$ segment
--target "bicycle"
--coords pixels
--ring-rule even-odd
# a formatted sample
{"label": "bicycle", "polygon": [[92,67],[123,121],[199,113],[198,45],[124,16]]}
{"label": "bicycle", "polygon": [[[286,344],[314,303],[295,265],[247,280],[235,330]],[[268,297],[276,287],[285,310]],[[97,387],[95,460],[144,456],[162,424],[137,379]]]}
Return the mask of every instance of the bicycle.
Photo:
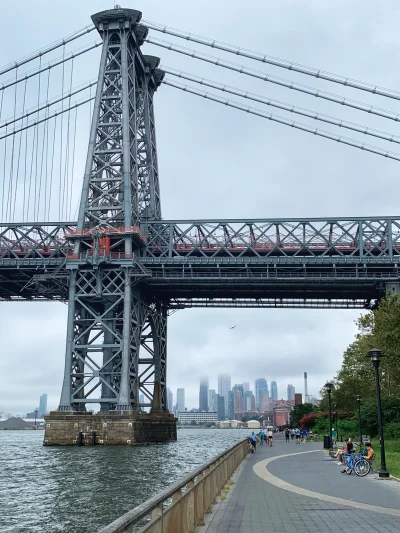
{"label": "bicycle", "polygon": [[361,449],[357,455],[357,460],[355,456],[355,451],[351,452],[351,453],[346,459],[345,471],[349,476],[354,471],[358,477],[362,477],[366,476],[370,472],[371,466],[369,462],[362,456]]}

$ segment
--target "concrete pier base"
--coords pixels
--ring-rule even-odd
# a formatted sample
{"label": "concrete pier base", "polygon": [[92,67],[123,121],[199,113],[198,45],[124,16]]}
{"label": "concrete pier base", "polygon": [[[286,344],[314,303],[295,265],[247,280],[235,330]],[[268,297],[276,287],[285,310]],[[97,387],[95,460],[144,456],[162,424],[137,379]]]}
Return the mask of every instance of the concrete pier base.
{"label": "concrete pier base", "polygon": [[177,440],[176,419],[172,414],[160,412],[148,413],[136,411],[111,411],[94,414],[83,412],[54,411],[45,417],[46,426],[45,428],[44,445],[50,446],[69,445],[136,445],[150,443],[161,443]]}

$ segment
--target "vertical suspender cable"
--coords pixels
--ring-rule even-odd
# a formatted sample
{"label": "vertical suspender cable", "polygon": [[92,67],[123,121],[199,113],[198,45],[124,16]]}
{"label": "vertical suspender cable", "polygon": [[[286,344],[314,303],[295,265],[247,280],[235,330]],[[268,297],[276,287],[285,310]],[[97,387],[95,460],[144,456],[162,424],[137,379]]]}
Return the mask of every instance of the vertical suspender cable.
{"label": "vertical suspender cable", "polygon": [[[36,214],[38,221],[40,218],[39,214],[40,210],[40,206],[42,185],[43,169],[45,153],[45,147],[46,137],[48,137],[48,119],[44,123],[42,143],[40,171],[39,180],[38,201],[37,203]],[[46,103],[48,103],[49,97],[49,89],[51,70],[49,70],[48,75],[46,93]],[[45,114],[45,117],[47,117],[49,113],[49,109],[47,106]],[[47,152],[46,157],[47,159]]]}
{"label": "vertical suspender cable", "polygon": [[[27,176],[27,163],[28,143],[28,133],[29,129],[27,128],[26,127],[25,134],[25,143],[24,164],[24,170],[23,191],[23,204],[22,215],[24,221],[25,212],[26,196]],[[27,120],[28,122],[28,117]]]}
{"label": "vertical suspender cable", "polygon": [[72,214],[72,205],[73,185],[74,181],[75,161],[75,154],[76,138],[76,134],[77,118],[78,110],[76,107],[75,112],[75,114],[73,132],[73,137],[72,158],[72,163],[71,178],[70,187],[69,202],[68,219],[71,220]]}
{"label": "vertical suspender cable", "polygon": [[[65,159],[64,178],[63,183],[62,206],[62,220],[67,217],[68,196],[69,190],[68,182],[69,172],[69,166],[70,152],[69,148],[70,138],[70,120],[71,110],[68,111],[67,128],[67,133],[66,154]],[[72,60],[71,66],[70,81],[69,94],[68,107],[71,108],[71,97],[73,77],[74,62]]]}
{"label": "vertical suspender cable", "polygon": [[34,158],[35,148],[37,140],[37,128],[33,128],[33,138],[32,142],[31,159],[30,166],[29,179],[28,192],[28,196],[26,204],[26,212],[25,221],[29,220],[30,203],[31,197],[32,182],[32,178],[34,162]]}
{"label": "vertical suspender cable", "polygon": [[[13,185],[14,169],[14,157],[15,149],[16,135],[13,135],[12,142],[11,157],[9,178],[7,196],[6,213],[6,217],[7,221],[10,213],[11,216],[11,204],[13,195],[13,191],[12,189]],[[14,98],[14,113],[13,115],[15,120],[16,115],[17,97],[17,85],[15,85]],[[16,69],[16,79],[18,74],[18,69]],[[3,200],[4,203],[4,197]]]}
{"label": "vertical suspender cable", "polygon": [[50,176],[49,192],[48,207],[48,212],[47,219],[50,220],[50,215],[51,199],[52,195],[53,175],[54,166],[55,146],[56,142],[57,124],[57,115],[54,120],[53,142],[52,151],[51,161]]}
{"label": "vertical suspender cable", "polygon": [[[5,197],[5,182],[6,170],[7,150],[7,144],[8,138],[5,138],[4,153],[3,168],[2,189],[1,213],[1,221],[4,222],[4,218],[3,217],[4,213]],[[6,128],[6,134],[7,132],[7,126]]]}
{"label": "vertical suspender cable", "polygon": [[[17,193],[19,181],[19,175],[21,159],[21,151],[23,140],[23,132],[21,132],[20,139],[20,141],[18,151],[18,158],[16,178],[16,183],[14,191],[13,210],[12,217],[12,221],[14,221],[15,217],[15,209],[16,205]],[[25,111],[26,98],[27,80],[25,80],[23,97],[22,114],[23,115]],[[23,121],[22,119],[21,125],[23,126]],[[27,116],[26,121],[28,121],[28,117]]]}
{"label": "vertical suspender cable", "polygon": [[[62,179],[62,172],[63,150],[63,120],[64,100],[62,100],[61,116],[60,137],[60,149],[59,172],[59,180],[58,203],[58,220],[61,220],[62,216],[61,215],[61,201]],[[65,68],[65,64],[63,61],[62,66],[62,97],[64,94],[64,90]],[[65,56],[65,45],[63,48],[63,59]]]}
{"label": "vertical suspender cable", "polygon": [[[33,213],[33,220],[36,221],[36,209],[37,191],[38,169],[39,145],[39,129],[40,127],[38,123],[36,125],[36,140],[37,138],[36,147],[35,166],[34,189]],[[38,91],[37,106],[38,110],[37,115],[37,120],[39,120],[40,95],[41,91],[41,74],[39,74],[38,81]],[[39,71],[41,68],[42,58],[40,55],[39,62]]]}

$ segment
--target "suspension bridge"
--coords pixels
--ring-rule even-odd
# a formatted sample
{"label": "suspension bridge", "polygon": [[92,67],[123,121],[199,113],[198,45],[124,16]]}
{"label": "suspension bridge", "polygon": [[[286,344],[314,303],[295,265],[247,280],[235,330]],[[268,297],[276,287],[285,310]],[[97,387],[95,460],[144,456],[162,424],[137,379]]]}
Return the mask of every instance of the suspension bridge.
{"label": "suspension bridge", "polygon": [[[388,290],[399,290],[400,217],[286,219],[168,220],[162,219],[153,99],[163,85],[281,125],[365,152],[365,156],[400,160],[399,153],[324,129],[326,124],[399,145],[400,136],[303,108],[161,65],[158,57],[142,54],[142,45],[148,44],[232,71],[340,105],[341,112],[348,108],[399,123],[400,114],[221,59],[178,44],[179,39],[260,63],[273,66],[392,100],[400,100],[398,92],[247,50],[143,20],[140,11],[118,7],[93,15],[90,25],[38,51],[0,68],[0,170],[1,174],[0,273],[0,300],[59,300],[68,303],[68,315],[64,378],[59,409],[48,417],[45,440],[48,445],[83,442],[120,443],[175,439],[175,421],[166,408],[167,317],[173,311],[190,307],[243,307],[372,308]],[[75,84],[80,59],[98,48],[101,53],[98,77]],[[85,169],[77,168],[83,138],[89,137]],[[287,111],[293,118],[269,112],[265,107]],[[100,413],[92,416],[86,408],[100,403]],[[79,47],[79,43],[93,35],[101,38]],[[172,42],[154,37],[160,33],[176,40]],[[151,407],[150,414],[139,413],[138,408]],[[296,117],[312,119],[312,124],[298,121]],[[144,394],[145,402],[139,403],[139,395]]]}

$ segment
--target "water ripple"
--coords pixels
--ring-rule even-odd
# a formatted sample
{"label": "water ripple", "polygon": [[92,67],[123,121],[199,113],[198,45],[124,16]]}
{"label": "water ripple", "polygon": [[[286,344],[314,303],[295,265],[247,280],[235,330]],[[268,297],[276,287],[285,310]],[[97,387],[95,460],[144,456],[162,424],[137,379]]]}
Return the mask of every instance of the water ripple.
{"label": "water ripple", "polygon": [[181,429],[178,433],[178,441],[174,443],[135,447],[42,447],[43,431],[0,431],[0,533],[94,533],[99,529],[205,462],[245,436],[244,430],[215,430]]}

